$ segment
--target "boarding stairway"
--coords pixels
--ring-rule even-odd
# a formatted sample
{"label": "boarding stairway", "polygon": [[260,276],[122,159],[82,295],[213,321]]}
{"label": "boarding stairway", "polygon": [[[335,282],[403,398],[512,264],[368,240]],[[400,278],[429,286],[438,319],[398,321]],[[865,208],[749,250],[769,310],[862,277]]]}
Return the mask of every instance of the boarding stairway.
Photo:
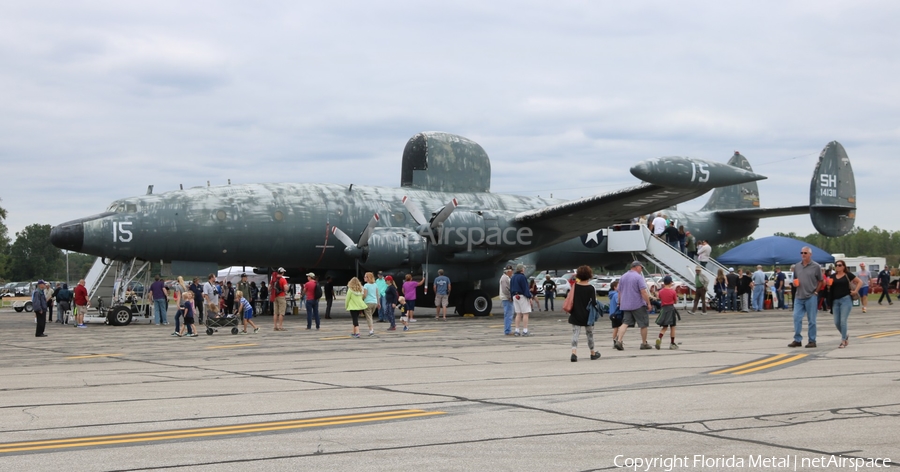
{"label": "boarding stairway", "polygon": [[[607,248],[609,252],[626,252],[635,254],[663,269],[668,274],[673,274],[679,276],[685,284],[695,291],[695,268],[700,264],[660,239],[654,236],[645,225],[609,228]],[[711,258],[706,268],[702,272],[707,278],[708,282],[706,296],[708,300],[712,300],[715,295],[714,287],[717,270],[725,268]]]}
{"label": "boarding stairway", "polygon": [[[103,258],[98,257],[85,277],[85,288],[87,289],[90,306],[95,307],[99,306],[100,293],[112,293],[113,289],[115,272],[110,270],[112,264],[108,263],[104,263]],[[109,300],[104,300],[104,305],[109,307]]]}
{"label": "boarding stairway", "polygon": [[[85,277],[85,286],[88,292],[88,297],[90,308],[85,315],[85,322],[107,322],[108,318],[118,312],[117,319],[112,324],[129,324],[143,313],[143,318],[149,319],[147,304],[143,290],[149,288],[150,262],[133,259],[124,262],[120,261],[109,261],[98,257]],[[132,292],[133,284],[140,286],[140,291],[136,293]]]}

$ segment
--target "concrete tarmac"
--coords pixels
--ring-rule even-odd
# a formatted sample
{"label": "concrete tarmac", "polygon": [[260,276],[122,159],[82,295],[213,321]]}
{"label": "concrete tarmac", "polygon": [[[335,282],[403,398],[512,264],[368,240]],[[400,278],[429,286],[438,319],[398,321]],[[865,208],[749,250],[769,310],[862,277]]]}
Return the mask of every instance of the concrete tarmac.
{"label": "concrete tarmac", "polygon": [[[287,332],[273,332],[271,317],[259,317],[260,334],[232,335],[225,330],[193,338],[172,337],[173,326],[134,325],[123,327],[92,325],[85,329],[48,323],[46,338],[34,338],[33,314],[0,309],[0,470],[35,471],[189,470],[193,471],[380,470],[582,471],[589,470],[876,470],[900,467],[900,309],[872,303],[868,314],[855,307],[850,315],[850,346],[843,350],[830,313],[819,313],[817,349],[787,348],[794,332],[790,311],[737,314],[688,315],[684,309],[677,333],[680,350],[669,350],[668,335],[659,350],[639,350],[639,329],[628,330],[624,351],[613,351],[608,318],[598,322],[594,340],[602,358],[591,362],[584,332],[579,341],[578,362],[570,362],[571,327],[562,312],[532,314],[529,326],[532,337],[503,336],[503,316],[433,320],[434,309],[420,309],[410,332],[386,332],[387,324],[375,323],[376,335],[351,338],[349,316],[341,310],[319,330],[306,330],[305,315],[286,317]],[[658,332],[651,314],[650,343]]]}

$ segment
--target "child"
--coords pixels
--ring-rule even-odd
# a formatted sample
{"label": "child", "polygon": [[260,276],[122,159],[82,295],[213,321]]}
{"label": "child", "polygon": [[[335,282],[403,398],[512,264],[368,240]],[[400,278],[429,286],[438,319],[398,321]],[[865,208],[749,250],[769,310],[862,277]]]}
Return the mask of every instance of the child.
{"label": "child", "polygon": [[657,324],[662,327],[659,337],[656,341],[656,349],[659,350],[661,346],[662,340],[667,328],[671,327],[671,339],[670,350],[677,350],[678,346],[675,342],[675,335],[676,319],[679,315],[675,309],[675,304],[677,301],[677,294],[673,288],[673,282],[671,276],[666,276],[663,281],[664,285],[663,289],[659,293],[659,297],[661,305],[660,313],[656,320]]}
{"label": "child", "polygon": [[184,306],[183,304],[184,316],[184,324],[180,333],[179,336],[185,336],[185,329],[187,333],[187,337],[197,337],[198,335],[195,330],[193,325],[194,323],[194,313],[195,309],[194,302],[194,296],[192,292],[188,291],[188,292],[183,293]]}
{"label": "child", "polygon": [[623,312],[619,308],[617,288],[619,281],[615,280],[610,284],[609,301],[609,316],[612,328],[613,346],[615,349],[615,345],[619,328],[623,322]]}
{"label": "child", "polygon": [[388,331],[396,331],[396,321],[394,315],[395,306],[398,299],[398,292],[392,276],[388,275],[383,279],[385,283],[385,293],[383,294],[384,308],[384,313],[385,317],[390,324]]}
{"label": "child", "polygon": [[403,325],[404,326],[403,331],[409,331],[407,312],[407,307],[406,300],[404,296],[400,296],[396,305],[395,304],[396,309],[401,314],[400,318]]}
{"label": "child", "polygon": [[364,300],[364,290],[362,285],[358,278],[354,277],[348,283],[348,288],[345,300],[345,308],[350,312],[353,325],[351,336],[354,338],[359,338],[359,315],[366,310],[367,306]]}
{"label": "child", "polygon": [[243,292],[239,290],[235,294],[235,305],[240,307],[239,312],[243,314],[242,319],[243,329],[239,334],[247,334],[247,324],[251,325],[254,329],[253,334],[258,333],[259,329],[252,320],[253,316],[253,309],[248,300],[243,296]]}

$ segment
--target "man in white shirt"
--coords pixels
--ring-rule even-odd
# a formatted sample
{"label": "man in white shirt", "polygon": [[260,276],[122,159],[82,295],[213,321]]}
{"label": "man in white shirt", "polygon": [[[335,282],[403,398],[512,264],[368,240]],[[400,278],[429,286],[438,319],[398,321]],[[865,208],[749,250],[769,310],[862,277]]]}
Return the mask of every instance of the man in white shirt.
{"label": "man in white shirt", "polygon": [[203,296],[207,312],[207,317],[213,317],[219,313],[219,295],[215,284],[216,274],[210,274],[208,277],[208,282],[203,285]]}
{"label": "man in white shirt", "polygon": [[652,222],[653,232],[655,236],[660,236],[664,232],[667,225],[663,213],[659,212]]}
{"label": "man in white shirt", "polygon": [[697,260],[705,269],[710,259],[711,251],[711,247],[707,241],[703,240],[698,244],[697,255]]}
{"label": "man in white shirt", "polygon": [[512,336],[512,324],[514,316],[514,309],[510,291],[510,277],[513,271],[512,265],[505,266],[505,268],[500,280],[500,290],[499,297],[503,308],[504,316],[504,334],[508,336]]}

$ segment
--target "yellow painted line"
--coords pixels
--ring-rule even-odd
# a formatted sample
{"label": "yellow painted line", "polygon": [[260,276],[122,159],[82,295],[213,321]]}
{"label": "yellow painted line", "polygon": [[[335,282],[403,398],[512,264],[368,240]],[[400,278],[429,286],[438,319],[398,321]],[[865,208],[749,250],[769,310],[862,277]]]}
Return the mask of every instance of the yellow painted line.
{"label": "yellow painted line", "polygon": [[120,444],[158,441],[202,437],[212,437],[263,432],[372,422],[442,415],[447,413],[438,411],[412,410],[395,410],[382,412],[352,415],[259,423],[151,432],[116,435],[61,439],[0,444],[0,454],[5,453]]}
{"label": "yellow painted line", "polygon": [[91,358],[112,357],[121,356],[124,354],[98,354],[96,355],[74,356],[66,357],[66,359],[84,359]]}
{"label": "yellow painted line", "polygon": [[780,354],[778,355],[772,356],[764,359],[740,365],[733,367],[712,372],[709,373],[714,375],[727,373],[740,370],[762,364],[765,364],[779,359],[787,356],[787,354]]}
{"label": "yellow painted line", "polygon": [[502,328],[506,327],[503,325],[491,325],[493,326],[488,326],[489,329],[496,329]]}
{"label": "yellow painted line", "polygon": [[798,360],[803,358],[807,356],[806,354],[800,354],[772,363],[737,372],[732,372],[733,375],[740,375],[757,371],[774,367]]}
{"label": "yellow painted line", "polygon": [[874,336],[872,336],[868,339],[877,339],[894,336],[899,335],[900,335],[900,332],[896,332],[898,333],[887,333]]}
{"label": "yellow painted line", "polygon": [[239,347],[257,346],[259,344],[253,343],[248,343],[244,344],[235,344],[229,345],[213,346],[209,346],[205,348],[207,349],[223,349]]}
{"label": "yellow painted line", "polygon": [[320,338],[320,340],[330,340],[345,339],[349,339],[353,337],[349,336],[342,336],[328,337]]}
{"label": "yellow painted line", "polygon": [[875,333],[866,334],[866,335],[857,336],[857,338],[877,338],[891,336],[896,335],[900,335],[900,330],[895,331],[891,331]]}
{"label": "yellow painted line", "polygon": [[440,332],[440,330],[434,329],[430,330],[416,330],[404,331],[400,331],[401,334],[407,335],[412,334],[425,333]]}

